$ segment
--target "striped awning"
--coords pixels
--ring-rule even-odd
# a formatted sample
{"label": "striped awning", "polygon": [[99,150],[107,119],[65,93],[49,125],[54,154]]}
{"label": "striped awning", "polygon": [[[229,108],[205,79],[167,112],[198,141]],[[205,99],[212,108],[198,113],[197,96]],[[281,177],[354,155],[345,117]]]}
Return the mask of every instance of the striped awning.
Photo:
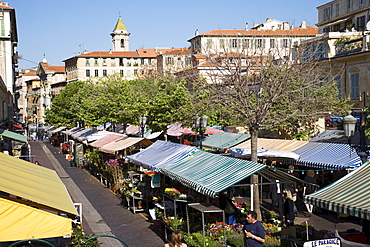
{"label": "striped awning", "polygon": [[[89,144],[91,146],[96,148],[100,148],[104,146],[113,141],[120,139],[124,137],[126,137],[126,135],[116,133],[108,132],[107,134]],[[88,138],[87,140],[89,140]]]}
{"label": "striped awning", "polygon": [[77,137],[77,140],[82,141],[84,140],[84,138],[97,132],[99,131],[96,129],[88,129],[90,130],[86,132],[84,133],[83,133]]}
{"label": "striped awning", "polygon": [[169,142],[159,140],[144,150],[140,152],[133,155],[126,157],[133,163],[139,165],[147,169],[155,170],[157,168],[161,166],[170,164],[188,155],[193,152],[199,149],[195,147]]}
{"label": "striped awning", "polygon": [[115,154],[115,152],[120,151],[133,146],[135,145],[139,145],[141,149],[149,146],[153,143],[151,141],[144,138],[132,137],[124,137],[119,139],[118,139],[111,142],[99,148],[99,151],[106,153]]}
{"label": "striped awning", "polygon": [[58,127],[48,132],[51,134],[54,134],[63,130],[67,128],[66,126],[61,126],[59,127]]}
{"label": "striped awning", "polygon": [[245,141],[250,138],[250,134],[227,133],[229,132],[218,132],[205,139],[204,139],[202,143],[203,147],[221,151],[227,148],[233,147]]}
{"label": "striped awning", "polygon": [[257,172],[268,166],[250,161],[223,156],[202,151],[198,151],[172,164],[159,167],[158,172],[162,173],[192,189],[207,196],[215,197],[217,193],[222,191],[239,182]]}
{"label": "striped awning", "polygon": [[340,179],[324,188],[304,197],[304,201],[324,209],[357,217],[364,219],[370,220],[370,195],[369,191],[370,185],[370,181],[369,177],[370,171],[370,162],[363,163],[364,164]]}
{"label": "striped awning", "polygon": [[86,133],[92,129],[87,128],[82,130],[81,130],[72,134],[71,133],[71,137],[75,139],[81,135],[85,133]]}
{"label": "striped awning", "polygon": [[[294,162],[295,164],[300,165],[318,168],[325,169],[341,169],[354,168],[359,166],[362,162],[355,149],[351,148],[349,144],[328,143],[314,142],[308,142],[307,144],[293,151],[300,155],[300,159]],[[289,163],[290,161],[286,161]]]}
{"label": "striped awning", "polygon": [[[277,139],[258,138],[257,141],[257,149],[276,150],[284,151],[288,151],[290,152],[308,143],[308,141],[291,140]],[[247,141],[241,143],[233,147],[235,149],[250,149],[251,147],[251,140],[247,140]]]}

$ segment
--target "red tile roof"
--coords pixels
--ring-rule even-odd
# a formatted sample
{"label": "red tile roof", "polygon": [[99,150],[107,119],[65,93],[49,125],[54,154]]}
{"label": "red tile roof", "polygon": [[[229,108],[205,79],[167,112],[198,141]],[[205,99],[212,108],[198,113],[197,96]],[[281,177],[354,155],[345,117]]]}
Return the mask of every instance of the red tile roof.
{"label": "red tile roof", "polygon": [[41,62],[40,61],[40,65],[45,69],[43,70],[50,71],[54,71],[58,73],[64,73],[65,71],[65,66],[52,66],[47,63]]}
{"label": "red tile roof", "polygon": [[198,35],[201,36],[293,36],[313,36],[318,34],[318,28],[310,26],[308,26],[305,28],[297,27],[290,30],[257,30],[253,29],[245,30],[244,29],[238,30],[234,29],[230,30],[212,30]]}
{"label": "red tile roof", "polygon": [[36,73],[32,72],[28,72],[24,74],[21,75],[24,76],[37,76]]}
{"label": "red tile roof", "polygon": [[89,52],[78,55],[75,57],[91,57],[95,58],[106,57],[139,57],[136,51],[95,51],[93,52]]}

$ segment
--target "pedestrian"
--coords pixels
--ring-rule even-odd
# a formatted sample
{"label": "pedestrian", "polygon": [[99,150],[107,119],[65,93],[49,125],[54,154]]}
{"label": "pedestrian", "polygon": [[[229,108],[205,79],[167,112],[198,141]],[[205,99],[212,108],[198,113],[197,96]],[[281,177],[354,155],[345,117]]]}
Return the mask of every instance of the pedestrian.
{"label": "pedestrian", "polygon": [[285,200],[284,203],[284,217],[286,226],[294,226],[295,214],[295,208],[293,199],[291,191],[288,189],[287,189],[283,191],[283,192]]}
{"label": "pedestrian", "polygon": [[231,225],[236,223],[236,219],[238,214],[238,210],[236,206],[235,205],[235,199],[234,197],[234,202],[228,195],[221,193],[219,195],[219,204],[221,209],[224,210],[227,224]]}
{"label": "pedestrian", "polygon": [[[311,170],[309,170],[304,178],[304,182],[305,181],[312,184],[316,184],[317,182],[316,183],[315,173]],[[312,215],[313,209],[313,204],[305,203],[305,205],[307,209],[308,213],[304,216],[306,216],[310,217]],[[314,192],[314,190],[309,187],[304,186],[303,195],[308,195]]]}
{"label": "pedestrian", "polygon": [[174,231],[173,233],[172,231],[171,239],[170,243],[166,243],[165,246],[166,247],[187,247],[187,244],[183,243],[182,240],[182,235],[180,231]]}
{"label": "pedestrian", "polygon": [[265,242],[265,231],[261,223],[257,220],[257,216],[256,212],[252,211],[251,211],[247,213],[246,221],[243,227],[243,231],[245,234],[244,243],[244,247],[262,247],[264,242]]}
{"label": "pedestrian", "polygon": [[282,186],[279,180],[275,180],[269,187],[270,187],[271,198],[272,204],[271,203],[272,209],[272,210],[278,212],[280,220],[283,216],[283,203]]}

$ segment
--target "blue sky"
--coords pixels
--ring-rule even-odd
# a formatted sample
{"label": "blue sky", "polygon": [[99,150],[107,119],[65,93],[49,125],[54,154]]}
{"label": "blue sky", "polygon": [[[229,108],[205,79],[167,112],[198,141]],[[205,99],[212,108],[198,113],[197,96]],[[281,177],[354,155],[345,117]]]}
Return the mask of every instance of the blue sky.
{"label": "blue sky", "polygon": [[317,7],[328,1],[321,0],[185,0],[56,0],[3,0],[16,10],[18,37],[18,52],[24,58],[19,61],[19,68],[23,69],[35,66],[45,57],[50,65],[64,65],[63,60],[78,55],[82,50],[95,51],[108,51],[111,47],[111,33],[120,15],[130,34],[130,50],[135,50],[139,48],[172,47],[189,47],[187,40],[193,37],[196,29],[201,33],[216,29],[243,29],[248,21],[250,28],[255,22],[260,23],[265,21],[267,17],[283,21],[287,21],[296,26],[300,25],[301,21],[306,21],[307,25],[314,26],[317,22]]}

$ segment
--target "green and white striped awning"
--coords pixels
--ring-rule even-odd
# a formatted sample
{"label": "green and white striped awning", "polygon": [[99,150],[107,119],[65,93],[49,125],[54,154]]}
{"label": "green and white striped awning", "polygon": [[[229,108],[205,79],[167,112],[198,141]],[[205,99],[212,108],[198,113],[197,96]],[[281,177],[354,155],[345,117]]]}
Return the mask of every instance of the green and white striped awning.
{"label": "green and white striped awning", "polygon": [[370,163],[368,161],[361,166],[348,174],[342,178],[318,191],[304,197],[304,201],[324,209],[357,217],[364,219],[370,220],[370,195],[369,191],[370,185],[370,181],[369,177],[370,173]]}
{"label": "green and white striped awning", "polygon": [[166,165],[158,168],[158,172],[162,173],[190,188],[191,188],[200,193],[213,197],[218,193],[241,181],[266,167],[266,165],[250,161],[233,158],[200,151],[175,162],[169,165]]}

